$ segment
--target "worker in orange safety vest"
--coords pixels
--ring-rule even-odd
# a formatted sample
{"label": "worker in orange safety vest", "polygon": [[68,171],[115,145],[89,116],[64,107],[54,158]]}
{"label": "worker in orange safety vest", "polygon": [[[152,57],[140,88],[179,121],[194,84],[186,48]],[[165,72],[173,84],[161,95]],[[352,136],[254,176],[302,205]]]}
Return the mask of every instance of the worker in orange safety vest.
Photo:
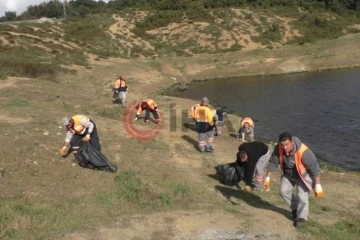
{"label": "worker in orange safety vest", "polygon": [[122,75],[120,75],[116,81],[115,80],[114,86],[113,103],[117,103],[119,100],[123,108],[127,107],[126,106],[125,101],[126,103],[126,96],[128,88],[127,84],[126,77]]}
{"label": "worker in orange safety vest", "polygon": [[[314,191],[316,198],[321,199],[324,195],[320,181],[320,168],[317,159],[312,151],[296,137],[287,132],[285,132],[280,134],[278,144],[274,147],[274,151],[267,167],[267,174],[263,186],[265,189],[269,189],[272,172],[280,170],[282,171],[280,185],[280,194],[291,210],[293,225],[297,228],[302,228],[305,224],[308,216],[309,208],[309,192]],[[294,188],[296,188],[296,194],[294,194]]]}
{"label": "worker in orange safety vest", "polygon": [[[198,114],[197,118],[196,131],[198,132],[198,136],[199,140],[198,143],[199,151],[202,152],[212,152],[214,151],[213,146],[214,137],[214,133],[213,129],[215,125],[213,112],[209,107],[209,101],[207,97],[203,97],[201,101],[201,103],[198,109]],[[206,140],[207,137],[207,142]]]}
{"label": "worker in orange safety vest", "polygon": [[152,99],[144,99],[146,100],[141,100],[139,104],[135,107],[137,110],[135,118],[135,120],[138,120],[140,117],[141,112],[145,110],[145,120],[144,118],[145,123],[150,123],[150,114],[151,112],[154,118],[154,121],[157,125],[160,121],[158,111],[158,106],[156,102]]}
{"label": "worker in orange safety vest", "polygon": [[67,131],[66,133],[65,142],[64,146],[60,150],[60,154],[64,156],[69,152],[70,148],[75,155],[79,149],[82,141],[89,142],[93,147],[99,151],[101,150],[100,142],[97,131],[96,124],[88,117],[84,115],[75,115],[71,117],[64,117],[62,121],[64,126],[65,126]]}
{"label": "worker in orange safety vest", "polygon": [[255,126],[253,120],[249,117],[243,117],[240,122],[240,128],[238,132],[237,137],[238,137],[238,139],[241,134],[241,139],[244,143],[245,139],[245,136],[248,135],[249,135],[250,141],[254,141],[254,136],[255,136],[254,132],[254,128]]}

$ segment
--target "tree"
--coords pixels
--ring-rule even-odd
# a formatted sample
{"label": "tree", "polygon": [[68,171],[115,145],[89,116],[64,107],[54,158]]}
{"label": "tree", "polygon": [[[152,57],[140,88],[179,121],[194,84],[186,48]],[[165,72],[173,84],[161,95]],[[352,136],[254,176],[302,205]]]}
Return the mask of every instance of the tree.
{"label": "tree", "polygon": [[17,18],[17,16],[15,11],[11,12],[13,11],[6,11],[5,14],[4,18],[6,22],[7,21],[15,21]]}

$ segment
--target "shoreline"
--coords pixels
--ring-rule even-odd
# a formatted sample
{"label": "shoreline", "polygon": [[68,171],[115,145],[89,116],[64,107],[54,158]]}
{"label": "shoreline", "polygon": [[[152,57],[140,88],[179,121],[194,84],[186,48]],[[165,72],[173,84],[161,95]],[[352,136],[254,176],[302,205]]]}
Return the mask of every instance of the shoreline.
{"label": "shoreline", "polygon": [[[360,51],[354,51],[354,49],[360,49],[360,33],[342,36],[336,39],[319,41],[313,44],[299,45],[285,45],[280,48],[272,50],[266,49],[259,49],[225,53],[219,54],[203,54],[186,57],[164,57],[156,60],[160,67],[159,72],[169,78],[176,79],[173,83],[187,84],[196,81],[203,81],[213,79],[225,79],[235,77],[245,77],[268,76],[302,73],[356,69],[360,68]],[[151,67],[154,60],[149,59],[144,61]]]}

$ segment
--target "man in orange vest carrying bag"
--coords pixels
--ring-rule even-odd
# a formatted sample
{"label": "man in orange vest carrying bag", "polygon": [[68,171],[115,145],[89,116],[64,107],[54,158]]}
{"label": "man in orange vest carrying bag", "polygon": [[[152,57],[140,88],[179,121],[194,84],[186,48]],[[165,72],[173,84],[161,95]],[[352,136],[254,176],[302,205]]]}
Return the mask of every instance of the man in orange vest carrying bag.
{"label": "man in orange vest carrying bag", "polygon": [[126,80],[126,77],[121,75],[116,81],[115,80],[114,86],[113,103],[115,103],[119,100],[123,108],[124,107],[125,109],[126,105],[125,105],[127,90],[128,88]]}
{"label": "man in orange vest carrying bag", "polygon": [[[293,224],[296,228],[300,228],[304,226],[308,217],[309,207],[309,192],[314,191],[316,198],[319,199],[323,198],[324,194],[320,182],[320,168],[314,153],[296,137],[287,132],[285,132],[280,134],[278,143],[275,147],[267,169],[267,175],[263,184],[264,189],[269,189],[270,185],[270,178],[273,171],[277,171],[280,167],[282,174],[280,185],[280,193],[285,202],[290,206]],[[295,187],[297,194],[292,194]]]}
{"label": "man in orange vest carrying bag", "polygon": [[96,125],[91,119],[84,115],[75,115],[71,117],[64,117],[62,121],[64,126],[65,126],[67,131],[64,146],[61,148],[60,153],[63,156],[65,156],[70,148],[71,146],[72,153],[76,154],[80,147],[81,141],[89,142],[93,147],[99,151],[101,150],[99,139],[97,132]]}

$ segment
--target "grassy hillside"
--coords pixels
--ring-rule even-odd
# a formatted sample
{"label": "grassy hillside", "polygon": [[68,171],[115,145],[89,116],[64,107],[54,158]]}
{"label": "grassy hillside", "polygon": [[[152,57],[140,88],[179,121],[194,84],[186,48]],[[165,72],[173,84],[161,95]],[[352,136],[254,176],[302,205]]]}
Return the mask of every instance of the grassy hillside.
{"label": "grassy hillside", "polygon": [[160,11],[125,10],[118,14],[111,15],[101,14],[88,16],[81,18],[72,17],[65,20],[43,19],[16,23],[0,23],[0,46],[3,53],[0,57],[0,65],[5,66],[0,69],[0,76],[45,77],[55,79],[58,74],[72,72],[71,65],[88,66],[90,60],[105,59],[111,57],[153,59],[166,56],[171,57],[184,57],[195,56],[202,53],[209,54],[219,54],[258,49],[278,49],[288,44],[298,44],[313,43],[322,39],[334,39],[349,32],[356,33],[359,29],[355,23],[359,22],[358,16],[352,13],[339,15],[335,13],[322,10],[315,11],[307,9],[273,8],[272,11],[255,9],[218,8],[210,10],[203,10],[196,18],[188,12],[166,10]]}
{"label": "grassy hillside", "polygon": [[[202,81],[209,78],[261,74],[275,74],[357,66],[360,62],[359,43],[360,33],[348,33],[337,39],[320,39],[312,43],[297,42],[305,33],[293,23],[293,18],[241,9],[232,9],[225,12],[213,12],[214,20],[190,22],[183,18],[179,21],[152,28],[142,25],[151,14],[142,10],[111,16],[99,16],[78,20],[55,21],[47,19],[31,22],[1,24],[0,46],[1,50],[0,111],[0,239],[164,239],[291,239],[356,239],[360,231],[358,187],[360,183],[359,174],[341,170],[333,171],[326,166],[322,166],[325,200],[317,201],[311,196],[311,213],[308,227],[301,231],[294,230],[288,215],[288,209],[278,195],[279,173],[272,178],[272,191],[247,193],[219,184],[214,175],[214,165],[233,161],[239,144],[226,129],[222,137],[216,139],[214,154],[200,155],[196,149],[196,134],[182,125],[188,120],[183,114],[194,102],[159,93],[174,84],[186,84],[195,79]],[[84,169],[78,166],[72,156],[63,159],[57,151],[63,144],[65,131],[61,125],[61,117],[80,113],[89,115],[97,124],[104,154],[119,167],[116,174]],[[149,141],[136,140],[125,130],[123,118],[125,110],[111,103],[111,90],[113,82],[119,74],[127,74],[129,85],[128,103],[144,97],[154,97],[159,103],[163,121],[159,136]],[[138,121],[133,124],[141,130],[150,130],[153,126]],[[228,116],[235,127],[239,119],[235,116]],[[349,29],[343,24],[342,30]]]}

